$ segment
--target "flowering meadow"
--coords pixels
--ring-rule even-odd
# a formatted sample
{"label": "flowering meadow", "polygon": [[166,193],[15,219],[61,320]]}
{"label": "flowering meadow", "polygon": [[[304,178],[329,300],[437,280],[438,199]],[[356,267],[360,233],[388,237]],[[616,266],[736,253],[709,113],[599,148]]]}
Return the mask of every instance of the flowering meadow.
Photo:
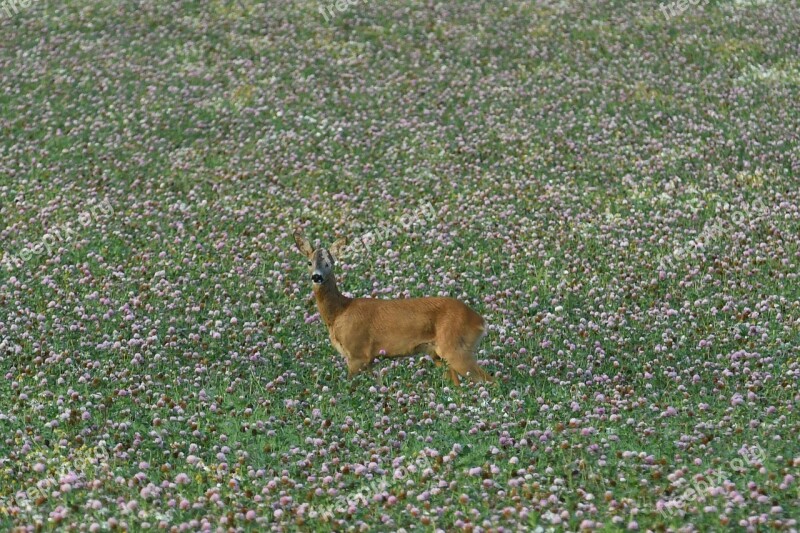
{"label": "flowering meadow", "polygon": [[[420,0],[354,2],[341,7],[309,0],[258,2],[251,0],[35,0],[0,13],[0,530],[135,531],[158,528],[170,531],[618,531],[798,531],[800,504],[800,6],[793,0],[683,2],[664,11],[657,2]],[[291,234],[298,223],[317,245],[345,236],[355,243],[337,264],[339,286],[347,295],[386,298],[446,295],[461,299],[484,316],[489,327],[476,357],[496,383],[454,386],[428,356],[378,361],[373,370],[350,381],[317,313],[305,260],[296,252]]]}

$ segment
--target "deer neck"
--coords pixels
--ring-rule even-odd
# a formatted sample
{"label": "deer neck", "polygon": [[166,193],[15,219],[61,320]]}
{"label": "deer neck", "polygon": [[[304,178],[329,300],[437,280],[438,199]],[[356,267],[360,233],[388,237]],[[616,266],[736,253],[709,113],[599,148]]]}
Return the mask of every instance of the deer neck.
{"label": "deer neck", "polygon": [[314,286],[314,291],[315,297],[320,314],[327,327],[330,328],[352,299],[346,297],[339,292],[335,278],[332,274],[324,283]]}

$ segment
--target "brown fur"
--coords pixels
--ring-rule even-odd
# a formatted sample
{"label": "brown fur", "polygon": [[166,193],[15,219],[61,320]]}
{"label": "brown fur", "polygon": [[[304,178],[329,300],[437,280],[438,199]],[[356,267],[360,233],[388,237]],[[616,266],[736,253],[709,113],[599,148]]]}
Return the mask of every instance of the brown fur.
{"label": "brown fur", "polygon": [[[450,367],[449,375],[454,384],[459,384],[459,374],[475,381],[492,381],[491,376],[478,365],[473,355],[479,341],[485,332],[485,320],[460,300],[439,297],[387,300],[360,298],[347,298],[338,290],[330,261],[331,255],[323,249],[314,250],[300,231],[295,231],[295,238],[299,250],[311,260],[310,271],[323,277],[323,282],[314,284],[314,294],[321,317],[327,328],[333,345],[346,359],[350,376],[354,376],[371,365],[375,358],[382,356],[395,357],[424,352],[431,354],[438,365],[443,359]],[[338,240],[331,248],[333,259],[344,243]]]}

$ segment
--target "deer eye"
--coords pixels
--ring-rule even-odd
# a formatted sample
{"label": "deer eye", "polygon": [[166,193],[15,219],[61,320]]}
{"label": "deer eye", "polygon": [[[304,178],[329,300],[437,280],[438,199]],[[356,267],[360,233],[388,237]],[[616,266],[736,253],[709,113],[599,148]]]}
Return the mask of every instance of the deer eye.
{"label": "deer eye", "polygon": [[311,266],[312,265],[311,261],[308,261],[308,266]]}

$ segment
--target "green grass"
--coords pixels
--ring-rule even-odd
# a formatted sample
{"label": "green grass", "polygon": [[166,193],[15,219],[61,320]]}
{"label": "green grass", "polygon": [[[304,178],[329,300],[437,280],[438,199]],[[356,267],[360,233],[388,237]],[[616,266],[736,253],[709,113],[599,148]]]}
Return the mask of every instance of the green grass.
{"label": "green grass", "polygon": [[[0,272],[0,529],[145,529],[159,525],[252,530],[547,529],[615,531],[635,524],[641,530],[718,529],[767,515],[757,529],[796,529],[798,492],[800,338],[798,148],[797,6],[787,1],[757,3],[711,2],[666,20],[655,3],[364,2],[324,21],[315,2],[300,0],[273,5],[244,1],[34,3],[13,18],[0,20],[4,46],[0,48],[0,252],[16,255],[66,223],[77,233],[48,252]],[[477,356],[498,381],[495,385],[454,387],[429,359],[381,360],[373,374],[349,380],[309,297],[310,281],[289,234],[306,221],[308,236],[326,243],[389,226],[389,241],[341,258],[339,287],[355,296],[448,295],[463,299],[491,325]],[[716,480],[722,471],[728,483],[723,494],[691,501],[687,514],[663,515],[656,507],[685,493],[685,482],[700,474]],[[368,487],[378,499],[322,517],[310,514]],[[433,450],[439,457],[405,481],[392,479],[394,470]],[[742,445],[763,447],[765,463],[732,468]],[[103,199],[115,210],[83,227],[78,217]],[[397,222],[430,204],[436,212],[402,231]],[[722,227],[698,249],[692,245],[717,219]],[[68,472],[77,473],[69,490],[52,493]],[[750,214],[757,199],[772,210],[764,215]]]}

